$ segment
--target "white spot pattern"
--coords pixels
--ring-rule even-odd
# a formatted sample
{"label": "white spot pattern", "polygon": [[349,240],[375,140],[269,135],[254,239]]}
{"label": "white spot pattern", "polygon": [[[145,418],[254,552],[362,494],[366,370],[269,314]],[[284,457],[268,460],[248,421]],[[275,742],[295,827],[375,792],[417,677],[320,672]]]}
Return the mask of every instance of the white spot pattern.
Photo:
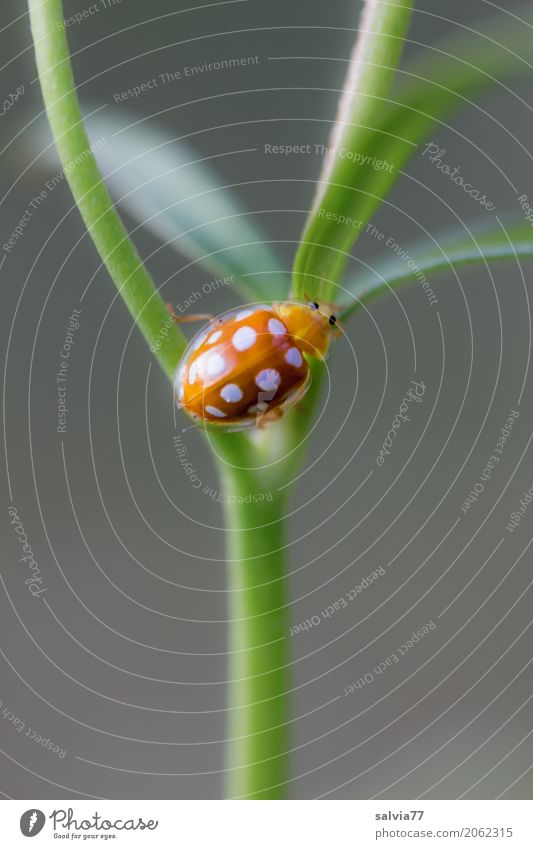
{"label": "white spot pattern", "polygon": [[282,322],[275,318],[271,318],[268,322],[268,328],[270,332],[274,335],[282,335],[286,333],[286,329]]}
{"label": "white spot pattern", "polygon": [[213,345],[222,335],[222,330],[218,330],[209,337],[206,344],[211,345]]}
{"label": "white spot pattern", "polygon": [[219,418],[222,418],[226,416],[224,412],[219,409],[215,407],[210,405],[206,405],[205,409],[209,414]]}
{"label": "white spot pattern", "polygon": [[222,399],[228,403],[235,403],[241,400],[243,396],[243,393],[241,389],[238,385],[234,383],[230,383],[225,385],[220,392]]}
{"label": "white spot pattern", "polygon": [[215,377],[219,375],[224,371],[225,367],[225,360],[220,354],[214,353],[208,358],[206,365],[206,372],[209,377]]}
{"label": "white spot pattern", "polygon": [[281,382],[281,375],[274,369],[268,368],[260,371],[255,378],[255,382],[262,391],[268,392],[277,390]]}
{"label": "white spot pattern", "polygon": [[189,370],[189,374],[188,378],[189,382],[191,385],[195,383],[197,375],[197,367],[195,362],[193,362],[190,367]]}
{"label": "white spot pattern", "polygon": [[239,321],[244,320],[253,314],[253,310],[251,309],[246,309],[237,313],[234,320]]}
{"label": "white spot pattern", "polygon": [[295,347],[291,347],[285,354],[285,359],[287,363],[293,366],[298,368],[302,365],[303,361],[302,355],[299,349]]}
{"label": "white spot pattern", "polygon": [[208,330],[199,333],[198,337],[193,341],[191,346],[193,350],[198,350],[204,342],[210,331]]}
{"label": "white spot pattern", "polygon": [[257,337],[256,331],[251,327],[246,325],[241,327],[233,334],[232,341],[234,347],[239,351],[245,351],[254,345]]}

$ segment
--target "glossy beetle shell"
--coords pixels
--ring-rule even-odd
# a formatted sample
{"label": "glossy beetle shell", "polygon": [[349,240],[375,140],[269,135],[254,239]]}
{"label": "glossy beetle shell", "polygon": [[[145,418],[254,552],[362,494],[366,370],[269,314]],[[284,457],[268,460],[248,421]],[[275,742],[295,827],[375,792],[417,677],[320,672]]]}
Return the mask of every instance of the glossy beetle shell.
{"label": "glossy beetle shell", "polygon": [[176,389],[178,404],[194,419],[219,428],[235,430],[256,426],[281,416],[284,411],[298,402],[308,388],[310,376],[309,366],[303,355],[304,343],[289,331],[283,310],[288,308],[284,304],[255,305],[226,313],[208,324],[195,336],[183,355],[176,375]]}

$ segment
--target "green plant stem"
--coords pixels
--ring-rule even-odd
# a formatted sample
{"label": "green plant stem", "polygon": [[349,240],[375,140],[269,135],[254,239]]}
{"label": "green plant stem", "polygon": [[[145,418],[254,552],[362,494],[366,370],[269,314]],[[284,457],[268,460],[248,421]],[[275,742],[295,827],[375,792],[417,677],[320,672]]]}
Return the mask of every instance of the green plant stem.
{"label": "green plant stem", "polygon": [[293,274],[294,293],[298,298],[313,297],[329,302],[336,301],[338,294],[337,289],[347,258],[347,252],[359,234],[353,222],[359,219],[359,206],[365,201],[358,189],[367,165],[355,165],[356,160],[345,155],[343,151],[354,156],[371,158],[376,132],[402,49],[404,38],[411,16],[413,0],[365,0],[360,18],[359,29],[330,141],[329,149],[319,181],[311,212],[295,260]]}
{"label": "green plant stem", "polygon": [[167,375],[172,379],[179,358],[186,344],[186,339],[175,324],[171,322],[169,314],[116,211],[98,168],[83,123],[70,62],[68,44],[62,23],[64,18],[61,0],[29,0],[30,21],[41,88],[48,118],[64,172],[76,203],[99,254],[130,311]]}
{"label": "green plant stem", "polygon": [[[290,668],[288,645],[288,603],[285,528],[289,478],[298,471],[305,453],[303,443],[317,395],[322,368],[313,368],[315,378],[305,414],[293,410],[280,425],[274,426],[254,440],[245,434],[209,434],[225,494],[230,497],[225,507],[231,627],[230,632],[230,716],[227,796],[256,799],[285,798],[289,779],[288,747]],[[63,14],[61,0],[29,0],[30,17],[41,86],[47,113],[61,162],[75,201],[99,253],[121,295],[168,377],[173,380],[175,369],[187,340],[170,320],[167,310],[114,208],[91,151],[81,115],[62,22]],[[269,471],[251,468],[259,462],[272,465]],[[268,500],[255,499],[266,492]]]}
{"label": "green plant stem", "polygon": [[[306,437],[318,403],[325,370],[324,364],[311,360],[312,383],[302,406],[287,413],[281,422],[257,433],[253,444],[249,439],[241,446],[230,437],[244,434],[215,435],[214,440],[224,494],[243,497],[241,503],[226,504],[227,550],[229,584],[230,648],[230,707],[227,795],[232,798],[243,797],[255,799],[287,798],[290,778],[289,737],[291,679],[288,618],[289,604],[287,565],[286,515],[292,480],[299,473],[306,455]],[[242,472],[238,467],[246,463],[250,466],[263,462],[267,468]],[[272,495],[272,501],[253,501],[253,496],[266,492]]]}
{"label": "green plant stem", "polygon": [[[224,495],[231,498],[225,505],[230,631],[230,688],[226,795],[231,798],[280,799],[287,798],[290,778],[289,737],[291,676],[290,672],[289,629],[288,552],[286,534],[286,515],[292,480],[301,469],[306,453],[306,436],[314,414],[325,369],[323,364],[313,359],[311,364],[312,384],[305,398],[305,406],[288,412],[281,422],[256,433],[253,441],[244,434],[210,434],[209,439],[214,450]],[[264,500],[265,492],[272,500]],[[264,468],[252,468],[263,463]]]}
{"label": "green plant stem", "polygon": [[446,233],[433,237],[434,246],[428,250],[427,245],[406,246],[405,251],[406,256],[415,258],[416,264],[411,268],[405,261],[401,265],[390,259],[380,260],[371,272],[365,271],[354,281],[348,281],[343,288],[352,293],[354,301],[339,310],[341,319],[345,321],[356,312],[376,299],[403,285],[432,276],[446,270],[455,270],[470,265],[481,265],[487,267],[490,262],[513,261],[519,265],[521,258],[533,259],[533,240],[530,227],[521,222],[505,226],[499,221],[497,225],[480,232],[472,231],[469,239],[462,233]]}
{"label": "green plant stem", "polygon": [[231,798],[272,799],[286,798],[289,775],[288,752],[289,693],[290,687],[288,641],[288,604],[285,527],[285,498],[276,491],[269,493],[272,501],[253,501],[264,492],[264,484],[258,475],[243,475],[227,469],[222,475],[223,492],[232,498],[242,499],[241,503],[226,504],[227,546],[230,631],[229,663],[230,688],[226,795]]}
{"label": "green plant stem", "polygon": [[402,173],[402,169],[415,154],[420,155],[420,143],[427,138],[431,128],[439,132],[451,114],[467,105],[478,105],[487,90],[497,84],[505,89],[503,82],[524,74],[532,66],[519,55],[529,56],[531,40],[531,10],[521,9],[527,20],[500,12],[488,19],[484,18],[476,25],[455,32],[416,54],[414,59],[406,65],[397,85],[397,92],[382,112],[373,139],[373,153],[377,160],[387,162],[389,167],[376,172],[371,169],[360,169],[358,217],[363,226],[369,221]]}
{"label": "green plant stem", "polygon": [[[231,656],[231,717],[229,754],[230,780],[226,795],[253,798],[279,798],[285,796],[288,776],[287,756],[288,688],[286,568],[284,550],[284,497],[274,493],[272,501],[254,502],[253,496],[265,491],[265,476],[238,467],[252,465],[254,452],[251,440],[244,434],[213,434],[209,440],[217,458],[225,492],[235,497],[224,507],[229,539],[227,546],[232,625],[230,629]],[[30,17],[40,81],[48,117],[61,162],[75,201],[97,249],[119,291],[170,380],[187,340],[170,320],[168,312],[114,208],[95,161],[83,123],[70,64],[68,45],[61,24],[63,16],[61,0],[29,0]]]}

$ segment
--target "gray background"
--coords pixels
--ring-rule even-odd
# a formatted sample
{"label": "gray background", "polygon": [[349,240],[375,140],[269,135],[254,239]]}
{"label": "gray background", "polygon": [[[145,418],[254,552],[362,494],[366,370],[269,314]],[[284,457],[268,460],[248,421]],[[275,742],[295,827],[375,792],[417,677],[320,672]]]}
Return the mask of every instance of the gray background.
{"label": "gray background", "polygon": [[[504,531],[510,514],[533,482],[529,450],[533,398],[529,366],[528,263],[446,273],[434,279],[440,321],[416,285],[380,302],[349,324],[331,362],[331,398],[312,441],[311,456],[324,455],[298,482],[291,517],[292,623],[317,615],[380,565],[387,572],[350,605],[293,640],[292,797],[479,798],[531,796],[531,673],[530,514],[512,535]],[[2,269],[2,333],[6,372],[6,446],[12,495],[47,584],[46,603],[29,596],[8,515],[9,487],[3,486],[0,696],[5,710],[68,751],[64,758],[45,750],[4,718],[0,724],[0,792],[12,798],[218,798],[222,795],[227,619],[220,507],[191,488],[173,453],[174,417],[168,386],[131,322],[89,243],[65,185],[57,188],[35,215]],[[113,104],[112,93],[171,69],[236,55],[260,55],[263,61],[253,68],[199,77],[149,93],[130,105],[141,115],[155,115],[175,135],[202,130],[193,141],[202,157],[246,146],[259,152],[222,159],[217,167],[223,183],[241,182],[240,196],[278,247],[288,270],[321,161],[313,155],[284,160],[260,154],[264,143],[325,143],[353,37],[355,2],[246,2],[161,17],[190,3],[125,1],[69,30],[78,83],[88,101]],[[463,111],[437,137],[450,159],[503,210],[517,211],[515,188],[533,196],[530,160],[522,148],[533,135],[530,80],[525,79]],[[47,175],[27,166],[28,119],[42,110],[25,15],[3,32],[3,93],[24,82],[27,94],[2,120],[4,145],[21,132],[2,157],[2,232],[9,234]],[[417,155],[374,223],[404,245],[467,221],[488,220],[486,213]],[[442,19],[442,3],[424,1],[414,14],[407,54],[492,12],[494,3],[449,1]],[[198,266],[179,273],[186,261],[167,246],[153,255],[148,265],[170,300],[178,300],[213,277]],[[68,383],[68,430],[62,439],[56,432],[55,376],[67,318],[92,279],[83,303]],[[414,373],[414,351],[427,392],[382,470],[374,459]],[[520,415],[500,465],[479,501],[465,517],[459,509],[486,463],[510,410],[516,409],[523,386]],[[372,685],[345,697],[344,688],[373,669],[430,619],[438,626]],[[190,431],[183,437],[201,480],[217,490],[215,472],[198,435]],[[234,305],[237,296],[228,288],[201,305],[213,313]],[[381,250],[375,241],[362,237],[356,255],[370,264]],[[135,242],[144,256],[160,247],[154,236],[138,231]],[[21,16],[22,3],[5,2],[4,22]],[[340,428],[353,396],[358,379],[354,408]],[[67,2],[66,15],[84,6]]]}

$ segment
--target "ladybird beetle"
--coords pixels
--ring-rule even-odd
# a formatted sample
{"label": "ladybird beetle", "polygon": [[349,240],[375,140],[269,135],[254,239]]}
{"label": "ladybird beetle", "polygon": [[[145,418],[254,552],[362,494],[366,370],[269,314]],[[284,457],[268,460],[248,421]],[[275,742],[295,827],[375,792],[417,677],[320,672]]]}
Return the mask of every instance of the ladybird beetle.
{"label": "ladybird beetle", "polygon": [[182,357],[177,371],[175,384],[178,406],[183,409],[196,421],[227,430],[237,430],[262,425],[279,418],[302,398],[310,385],[310,368],[303,354],[320,358],[326,355],[336,320],[326,305],[286,301],[267,305],[251,305],[230,311],[211,321],[193,338]]}

